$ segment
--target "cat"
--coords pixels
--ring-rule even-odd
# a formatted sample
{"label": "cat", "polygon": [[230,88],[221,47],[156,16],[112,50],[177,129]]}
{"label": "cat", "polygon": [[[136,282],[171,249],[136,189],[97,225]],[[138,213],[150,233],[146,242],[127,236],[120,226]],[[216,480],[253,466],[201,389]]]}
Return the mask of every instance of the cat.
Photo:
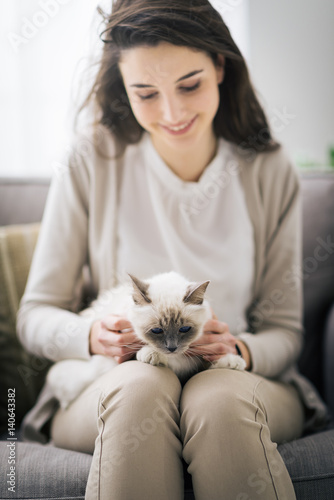
{"label": "cat", "polygon": [[[144,281],[129,275],[132,283],[119,286],[101,294],[83,314],[92,315],[97,319],[113,313],[126,316],[131,323],[137,336],[145,344],[136,354],[137,360],[157,366],[166,366],[173,370],[183,383],[196,372],[209,368],[229,368],[243,370],[246,364],[241,356],[229,354],[212,363],[206,361],[200,356],[190,356],[189,346],[202,334],[205,323],[213,316],[209,303],[204,297],[209,281],[197,283],[189,281],[179,274],[173,271],[156,275]],[[62,408],[66,408],[86,387],[101,375],[117,365],[113,358],[100,355],[93,355],[90,360],[66,360],[55,363],[48,372],[47,381]]]}

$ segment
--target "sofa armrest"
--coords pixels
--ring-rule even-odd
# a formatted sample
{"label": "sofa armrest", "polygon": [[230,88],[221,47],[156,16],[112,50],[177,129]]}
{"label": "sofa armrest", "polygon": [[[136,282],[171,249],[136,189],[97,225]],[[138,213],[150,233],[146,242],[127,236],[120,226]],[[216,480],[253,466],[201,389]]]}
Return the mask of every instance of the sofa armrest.
{"label": "sofa armrest", "polygon": [[328,316],[325,329],[324,344],[324,378],[325,398],[333,418],[334,416],[334,303]]}
{"label": "sofa armrest", "polygon": [[40,222],[42,216],[50,182],[50,179],[10,179],[0,178],[0,226],[18,224],[22,224]]}

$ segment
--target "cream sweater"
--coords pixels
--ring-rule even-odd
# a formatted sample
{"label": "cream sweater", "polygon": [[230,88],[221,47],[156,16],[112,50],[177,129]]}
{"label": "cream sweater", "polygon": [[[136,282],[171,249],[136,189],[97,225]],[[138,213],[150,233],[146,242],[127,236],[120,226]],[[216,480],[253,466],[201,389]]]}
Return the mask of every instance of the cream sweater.
{"label": "cream sweater", "polygon": [[[70,156],[59,168],[53,180],[45,209],[42,226],[27,285],[18,316],[18,334],[24,346],[31,352],[55,361],[67,358],[89,359],[89,344],[88,339],[92,321],[77,315],[78,301],[83,266],[87,263],[95,292],[109,288],[117,283],[117,271],[120,265],[117,249],[120,244],[117,228],[121,214],[119,213],[122,176],[129,169],[123,165],[131,152],[133,162],[145,148],[143,144],[128,146],[125,156],[113,161],[114,145],[110,133],[102,128],[96,134],[78,137]],[[302,286],[293,270],[301,264],[301,225],[298,175],[282,149],[275,152],[256,154],[252,150],[241,152],[233,145],[225,143],[229,149],[229,161],[224,168],[228,175],[215,178],[223,193],[229,179],[238,179],[242,188],[254,239],[254,254],[247,313],[249,328],[239,334],[250,350],[254,372],[266,377],[276,378],[295,384],[308,407],[315,410],[308,424],[314,427],[324,421],[325,409],[311,385],[295,371],[294,365],[302,349]],[[199,204],[189,204],[182,208],[184,217],[190,219],[205,211]],[[220,156],[226,163],[222,148],[215,160],[216,165]],[[247,228],[247,221],[244,217],[244,227]],[[247,293],[242,308],[247,301]]]}
{"label": "cream sweater", "polygon": [[253,229],[249,216],[239,176],[230,172],[235,159],[229,143],[221,139],[218,144],[217,155],[207,167],[198,182],[184,182],[165,164],[156,151],[151,141],[149,133],[145,135],[140,144],[127,149],[122,166],[122,179],[120,195],[118,225],[117,266],[118,274],[121,280],[128,279],[127,272],[144,279],[160,272],[176,271],[193,281],[211,280],[206,296],[217,317],[228,324],[231,332],[235,334],[247,329],[246,311],[251,299],[251,290],[253,275],[254,250]]}

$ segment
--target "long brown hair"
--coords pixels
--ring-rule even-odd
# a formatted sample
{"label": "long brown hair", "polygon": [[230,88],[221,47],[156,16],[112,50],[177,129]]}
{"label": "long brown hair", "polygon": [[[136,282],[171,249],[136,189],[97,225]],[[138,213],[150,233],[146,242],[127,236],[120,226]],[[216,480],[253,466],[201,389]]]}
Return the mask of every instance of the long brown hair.
{"label": "long brown hair", "polygon": [[247,150],[251,144],[253,151],[268,151],[276,149],[280,146],[273,140],[265,114],[254,92],[244,58],[232,38],[229,30],[219,13],[215,10],[208,0],[113,0],[111,15],[104,13],[101,8],[97,8],[103,18],[104,28],[100,36],[104,43],[103,51],[98,73],[92,88],[79,111],[91,103],[95,104],[96,122],[104,125],[112,132],[123,150],[127,144],[136,143],[141,139],[144,130],[137,121],[132,111],[118,66],[122,50],[140,46],[155,46],[162,42],[167,42],[179,46],[184,46],[204,51],[216,62],[218,53],[225,57],[225,77],[219,87],[220,97],[220,105],[214,120],[214,129],[217,137],[222,137]]}

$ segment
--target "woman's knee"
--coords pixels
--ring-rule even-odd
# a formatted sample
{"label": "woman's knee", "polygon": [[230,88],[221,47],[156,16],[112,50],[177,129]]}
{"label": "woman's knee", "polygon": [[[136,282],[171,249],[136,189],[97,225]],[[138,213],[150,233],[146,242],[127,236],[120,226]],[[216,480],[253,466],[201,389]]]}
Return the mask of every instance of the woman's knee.
{"label": "woman's knee", "polygon": [[103,420],[105,426],[112,427],[120,433],[122,429],[139,428],[138,432],[147,435],[154,433],[156,428],[160,428],[168,423],[172,426],[179,422],[179,403],[181,391],[181,385],[177,377],[170,369],[163,367],[158,367],[135,361],[131,361],[118,366],[103,376],[100,381],[100,395],[98,405],[99,420]]}
{"label": "woman's knee", "polygon": [[[100,396],[98,425],[100,438],[103,442],[110,455],[109,459],[117,466],[141,459],[145,459],[145,455],[151,455],[155,452],[157,461],[160,449],[166,451],[166,447],[180,446],[179,435],[179,402],[181,390],[181,385],[175,374],[167,368],[157,367],[139,362],[129,362],[119,366],[104,376],[103,389]],[[176,435],[177,439],[173,439]]]}
{"label": "woman's knee", "polygon": [[190,379],[184,388],[180,403],[181,413],[181,418],[184,428],[195,427],[209,430],[212,429],[217,432],[219,426],[228,429],[232,432],[235,428],[239,433],[243,423],[247,417],[251,419],[255,417],[255,413],[263,410],[259,401],[254,399],[254,392],[257,381],[251,381],[247,380],[247,373],[234,370],[221,370],[220,369],[203,372]]}

